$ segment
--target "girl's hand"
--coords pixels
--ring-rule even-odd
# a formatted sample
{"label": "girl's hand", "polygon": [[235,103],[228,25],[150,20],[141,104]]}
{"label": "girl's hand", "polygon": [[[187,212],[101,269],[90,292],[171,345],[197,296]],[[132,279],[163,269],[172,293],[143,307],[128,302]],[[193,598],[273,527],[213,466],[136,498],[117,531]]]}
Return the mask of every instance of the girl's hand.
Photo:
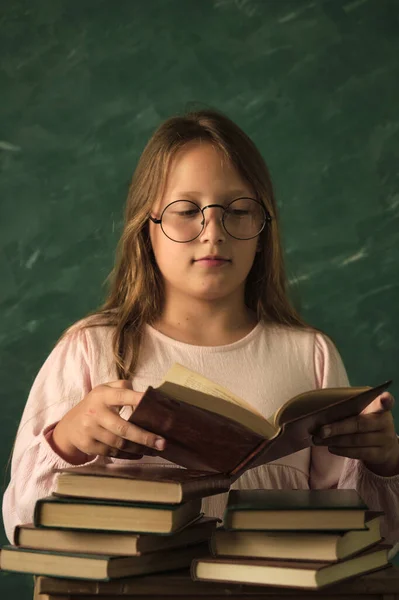
{"label": "girl's hand", "polygon": [[88,456],[99,455],[133,459],[141,458],[145,454],[156,454],[165,448],[165,440],[150,432],[146,431],[118,416],[119,408],[128,405],[135,409],[144,394],[133,391],[131,381],[120,380],[97,386],[61,419],[54,429],[52,440],[57,452],[67,461],[74,464],[79,464],[89,461]]}
{"label": "girl's hand", "polygon": [[362,460],[366,467],[377,474],[384,476],[391,476],[399,473],[399,445],[391,410],[394,404],[393,396],[389,392],[384,392],[365,408],[359,415],[323,426],[312,439],[316,445],[325,445],[332,454]]}

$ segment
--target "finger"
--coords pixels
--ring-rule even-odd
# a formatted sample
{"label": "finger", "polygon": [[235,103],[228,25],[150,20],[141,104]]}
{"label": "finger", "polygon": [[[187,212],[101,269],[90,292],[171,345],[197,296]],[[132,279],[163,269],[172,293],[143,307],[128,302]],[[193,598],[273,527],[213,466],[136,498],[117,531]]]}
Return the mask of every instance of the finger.
{"label": "finger", "polygon": [[392,410],[394,403],[394,398],[389,392],[385,391],[376,398],[363,410],[361,414],[379,413]]}
{"label": "finger", "polygon": [[[105,403],[109,406],[115,407],[130,406],[135,408],[139,403],[144,394],[143,392],[136,392],[124,385],[117,386],[109,384],[102,384],[102,390]],[[116,383],[126,384],[130,382],[120,381],[122,382],[113,382]]]}
{"label": "finger", "polygon": [[142,448],[136,444],[133,444],[121,438],[114,435],[102,427],[97,427],[94,434],[96,439],[95,444],[100,445],[101,454],[108,457],[117,458],[137,459],[142,458],[143,454],[140,450]]}
{"label": "finger", "polygon": [[106,411],[100,415],[100,423],[102,427],[112,433],[115,437],[144,446],[151,448],[158,451],[162,451],[165,447],[166,442],[165,439],[153,433],[147,431],[127,421],[110,411]]}
{"label": "finger", "polygon": [[90,440],[90,442],[86,444],[82,444],[79,446],[79,450],[84,453],[88,455],[89,457],[93,456],[108,456],[109,451],[110,447],[102,442],[95,440]]}
{"label": "finger", "polygon": [[[104,393],[104,388],[107,388],[112,390],[115,389],[124,389],[129,391],[133,391],[133,388],[132,381],[126,380],[118,380],[114,381],[101,384],[96,387],[101,388]],[[113,395],[112,393],[111,391],[111,395]]]}
{"label": "finger", "polygon": [[[116,450],[119,458],[122,451],[123,454],[136,455],[142,457],[143,454],[150,455],[157,455],[159,451],[137,443],[129,441],[121,437],[115,435],[108,430],[101,427],[98,427],[95,434],[97,440]],[[116,454],[108,454],[111,456],[116,456]]]}
{"label": "finger", "polygon": [[314,445],[319,445],[339,447],[384,447],[386,444],[386,435],[379,432],[373,432],[369,433],[364,433],[344,435],[330,437],[323,439],[315,437],[313,439]]}
{"label": "finger", "polygon": [[354,433],[358,433],[384,430],[388,425],[392,417],[390,413],[385,412],[383,413],[371,413],[366,415],[360,414],[340,421],[334,422],[324,426],[315,432],[316,437],[324,438]]}
{"label": "finger", "polygon": [[127,441],[126,440],[126,445],[124,446],[124,450],[129,452],[138,453],[142,456],[144,455],[149,456],[158,456],[161,451],[145,446],[135,443]]}

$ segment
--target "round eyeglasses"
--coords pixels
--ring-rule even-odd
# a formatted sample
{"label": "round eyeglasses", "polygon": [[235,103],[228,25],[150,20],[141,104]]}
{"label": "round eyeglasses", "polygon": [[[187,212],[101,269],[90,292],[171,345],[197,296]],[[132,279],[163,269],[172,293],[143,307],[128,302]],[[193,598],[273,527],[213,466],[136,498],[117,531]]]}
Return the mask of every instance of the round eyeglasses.
{"label": "round eyeglasses", "polygon": [[164,234],[173,241],[180,243],[190,242],[199,237],[205,226],[205,217],[204,212],[207,208],[218,207],[222,209],[222,224],[225,230],[231,237],[241,240],[248,240],[258,236],[267,224],[271,222],[272,218],[261,201],[250,198],[237,198],[225,207],[219,204],[213,204],[200,208],[196,203],[186,200],[177,200],[167,205],[161,213],[160,219],[149,217],[152,222],[160,225]]}

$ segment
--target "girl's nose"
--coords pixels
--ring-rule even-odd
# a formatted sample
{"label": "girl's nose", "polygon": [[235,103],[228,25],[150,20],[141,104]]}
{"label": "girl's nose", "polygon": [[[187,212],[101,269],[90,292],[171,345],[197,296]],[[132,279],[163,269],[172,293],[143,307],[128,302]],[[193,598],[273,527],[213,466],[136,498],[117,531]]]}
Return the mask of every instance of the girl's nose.
{"label": "girl's nose", "polygon": [[200,237],[202,242],[208,241],[213,243],[223,241],[225,240],[226,234],[222,223],[222,219],[223,213],[221,208],[217,207],[210,208],[205,208],[203,215],[203,224],[204,228],[202,232]]}

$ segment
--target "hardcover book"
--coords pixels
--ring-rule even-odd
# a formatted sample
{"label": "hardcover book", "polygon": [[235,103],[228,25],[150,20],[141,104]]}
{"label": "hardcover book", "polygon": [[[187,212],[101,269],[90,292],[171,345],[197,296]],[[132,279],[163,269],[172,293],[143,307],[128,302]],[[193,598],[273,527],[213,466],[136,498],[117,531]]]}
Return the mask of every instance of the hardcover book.
{"label": "hardcover book", "polygon": [[136,502],[173,503],[181,503],[194,499],[228,491],[230,486],[230,476],[221,474],[212,474],[174,467],[160,466],[153,465],[145,467],[138,465],[132,465],[109,464],[105,465],[94,465],[60,469],[54,494],[62,496],[71,496]]}
{"label": "hardcover book", "polygon": [[[288,598],[296,600],[304,594],[297,594],[295,589],[283,590],[279,587],[270,587],[266,589],[262,586],[231,583],[215,583],[204,581],[192,581],[188,568],[159,574],[152,574],[103,582],[86,580],[57,578],[42,576],[36,578],[35,589],[35,600],[42,600],[42,595],[49,594],[56,600],[63,595],[82,599],[91,596],[99,600],[104,599],[133,597],[142,599],[158,598],[162,597],[171,599],[184,598],[235,598],[271,598]],[[334,597],[342,597],[362,600],[370,595],[375,598],[390,594],[394,596],[399,588],[399,568],[392,567],[379,569],[352,580],[343,582],[327,591],[333,593]]]}
{"label": "hardcover book", "polygon": [[308,532],[300,531],[250,531],[246,530],[230,531],[220,528],[213,532],[211,540],[211,551],[214,556],[282,559],[286,560],[333,561],[342,560],[382,541],[380,530],[381,515],[370,512],[369,516],[366,521],[367,530],[329,531]]}
{"label": "hardcover book", "polygon": [[218,519],[203,516],[200,520],[176,533],[168,535],[159,535],[131,533],[108,531],[92,531],[68,529],[37,528],[30,524],[18,525],[14,531],[14,545],[33,549],[92,554],[97,554],[135,556],[152,552],[196,544],[210,539],[212,533],[216,528]]}
{"label": "hardcover book", "polygon": [[262,559],[213,558],[194,559],[191,568],[193,580],[236,583],[248,583],[262,585],[312,589],[318,589],[330,584],[389,566],[388,554],[391,546],[379,545],[347,559],[336,562],[322,562]]}
{"label": "hardcover book", "polygon": [[268,420],[248,403],[223,387],[181,365],[175,363],[167,373],[162,384],[158,388],[148,387],[129,420],[140,427],[163,437],[167,440],[166,448],[158,455],[180,466],[201,471],[228,474],[233,482],[246,470],[257,465],[264,464],[312,445],[312,435],[323,425],[357,415],[393,382],[389,381],[375,387],[350,387],[313,389],[289,399]]}
{"label": "hardcover book", "polygon": [[366,522],[369,509],[355,489],[340,489],[284,490],[246,489],[244,490],[230,490],[224,516],[224,525],[225,529],[258,530],[318,530],[346,530],[367,529]]}
{"label": "hardcover book", "polygon": [[36,500],[34,515],[34,527],[44,527],[112,531],[139,532],[158,534],[169,534],[177,531],[201,517],[201,498],[180,504],[151,504],[109,501],[102,501],[91,499],[84,499],[50,496]]}
{"label": "hardcover book", "polygon": [[204,556],[209,555],[208,543],[203,543],[186,547],[171,549],[167,552],[154,552],[136,556],[110,556],[98,554],[83,554],[38,550],[12,546],[4,546],[1,551],[0,562],[1,569],[5,571],[62,577],[69,577],[83,579],[105,580],[149,573],[161,572],[188,567],[193,559]]}

